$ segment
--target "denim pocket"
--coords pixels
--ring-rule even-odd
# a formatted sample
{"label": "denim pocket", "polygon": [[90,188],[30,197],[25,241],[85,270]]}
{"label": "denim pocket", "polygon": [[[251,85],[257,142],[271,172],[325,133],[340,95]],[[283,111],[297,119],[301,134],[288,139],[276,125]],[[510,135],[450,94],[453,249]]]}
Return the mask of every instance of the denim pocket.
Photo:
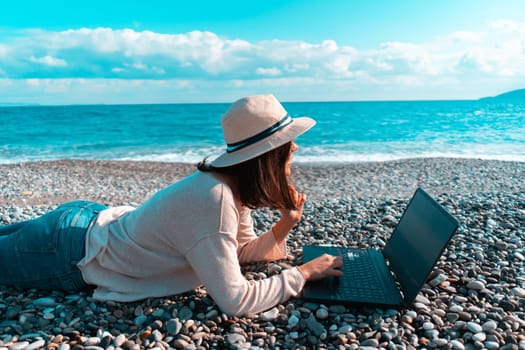
{"label": "denim pocket", "polygon": [[17,232],[17,247],[19,252],[24,253],[42,254],[55,253],[58,249],[61,221],[70,213],[71,209],[69,209],[62,211],[53,211],[39,218],[27,222],[27,224],[24,229]]}

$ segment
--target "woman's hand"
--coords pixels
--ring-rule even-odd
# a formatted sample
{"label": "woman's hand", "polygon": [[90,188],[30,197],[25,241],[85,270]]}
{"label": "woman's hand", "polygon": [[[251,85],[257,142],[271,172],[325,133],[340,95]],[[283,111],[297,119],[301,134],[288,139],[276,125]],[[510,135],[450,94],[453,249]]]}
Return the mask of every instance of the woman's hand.
{"label": "woman's hand", "polygon": [[294,187],[290,186],[290,191],[292,194],[295,205],[297,209],[280,209],[281,219],[293,224],[293,225],[297,224],[300,220],[302,216],[305,200],[306,202],[306,195],[297,192]]}
{"label": "woman's hand", "polygon": [[306,199],[306,195],[298,193],[291,185],[290,189],[293,195],[294,199],[295,205],[297,209],[279,209],[281,216],[280,220],[273,226],[272,230],[275,238],[278,243],[282,242],[293,228],[300,220],[302,216],[304,205]]}
{"label": "woman's hand", "polygon": [[343,275],[340,269],[342,267],[343,261],[341,257],[324,254],[323,255],[304,264],[299,266],[298,267],[307,281],[318,280],[330,276],[335,276],[339,277]]}

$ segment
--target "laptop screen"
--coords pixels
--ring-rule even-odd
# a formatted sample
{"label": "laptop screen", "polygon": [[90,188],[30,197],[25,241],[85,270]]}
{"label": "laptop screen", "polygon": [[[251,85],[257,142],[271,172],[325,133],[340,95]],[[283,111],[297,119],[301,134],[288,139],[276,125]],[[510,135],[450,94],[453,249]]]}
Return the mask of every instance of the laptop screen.
{"label": "laptop screen", "polygon": [[418,189],[412,198],[392,235],[383,251],[384,256],[389,260],[391,268],[395,273],[404,294],[405,305],[410,304],[414,299],[457,228],[458,222],[442,207],[426,193],[422,189]]}

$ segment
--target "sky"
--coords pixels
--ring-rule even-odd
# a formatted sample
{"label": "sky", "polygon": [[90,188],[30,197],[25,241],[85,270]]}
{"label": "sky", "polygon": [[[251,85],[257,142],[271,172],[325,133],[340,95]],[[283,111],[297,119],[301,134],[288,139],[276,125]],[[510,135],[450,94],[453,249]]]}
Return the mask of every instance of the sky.
{"label": "sky", "polygon": [[0,17],[0,104],[21,103],[53,104],[174,103],[229,102],[246,95],[272,93],[284,101],[340,101],[474,99],[525,87],[525,0],[453,0],[354,1],[348,0],[184,1],[107,1],[7,0],[2,2]]}

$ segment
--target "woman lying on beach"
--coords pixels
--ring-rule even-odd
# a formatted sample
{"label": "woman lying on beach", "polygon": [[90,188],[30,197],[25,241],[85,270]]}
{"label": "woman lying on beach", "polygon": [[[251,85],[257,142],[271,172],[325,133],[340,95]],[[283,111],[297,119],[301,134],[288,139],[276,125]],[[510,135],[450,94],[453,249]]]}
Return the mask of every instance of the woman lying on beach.
{"label": "woman lying on beach", "polygon": [[[285,238],[301,218],[305,199],[289,182],[292,154],[297,148],[294,139],[312,127],[316,122],[308,117],[291,118],[273,95],[260,95],[240,99],[229,108],[221,120],[227,151],[209,163],[206,159],[200,163],[196,172],[160,191],[137,208],[126,206],[108,208],[101,204],[85,201],[69,202],[36,219],[0,227],[0,283],[22,287],[74,292],[93,288],[93,297],[98,300],[111,300],[123,302],[184,293],[204,284],[210,296],[225,313],[233,315],[264,311],[298,294],[307,280],[315,280],[331,275],[340,276],[341,258],[326,255],[263,280],[246,280],[239,269],[242,263],[283,259],[287,255]],[[268,232],[256,236],[250,210],[263,207],[278,209],[281,217]]]}

